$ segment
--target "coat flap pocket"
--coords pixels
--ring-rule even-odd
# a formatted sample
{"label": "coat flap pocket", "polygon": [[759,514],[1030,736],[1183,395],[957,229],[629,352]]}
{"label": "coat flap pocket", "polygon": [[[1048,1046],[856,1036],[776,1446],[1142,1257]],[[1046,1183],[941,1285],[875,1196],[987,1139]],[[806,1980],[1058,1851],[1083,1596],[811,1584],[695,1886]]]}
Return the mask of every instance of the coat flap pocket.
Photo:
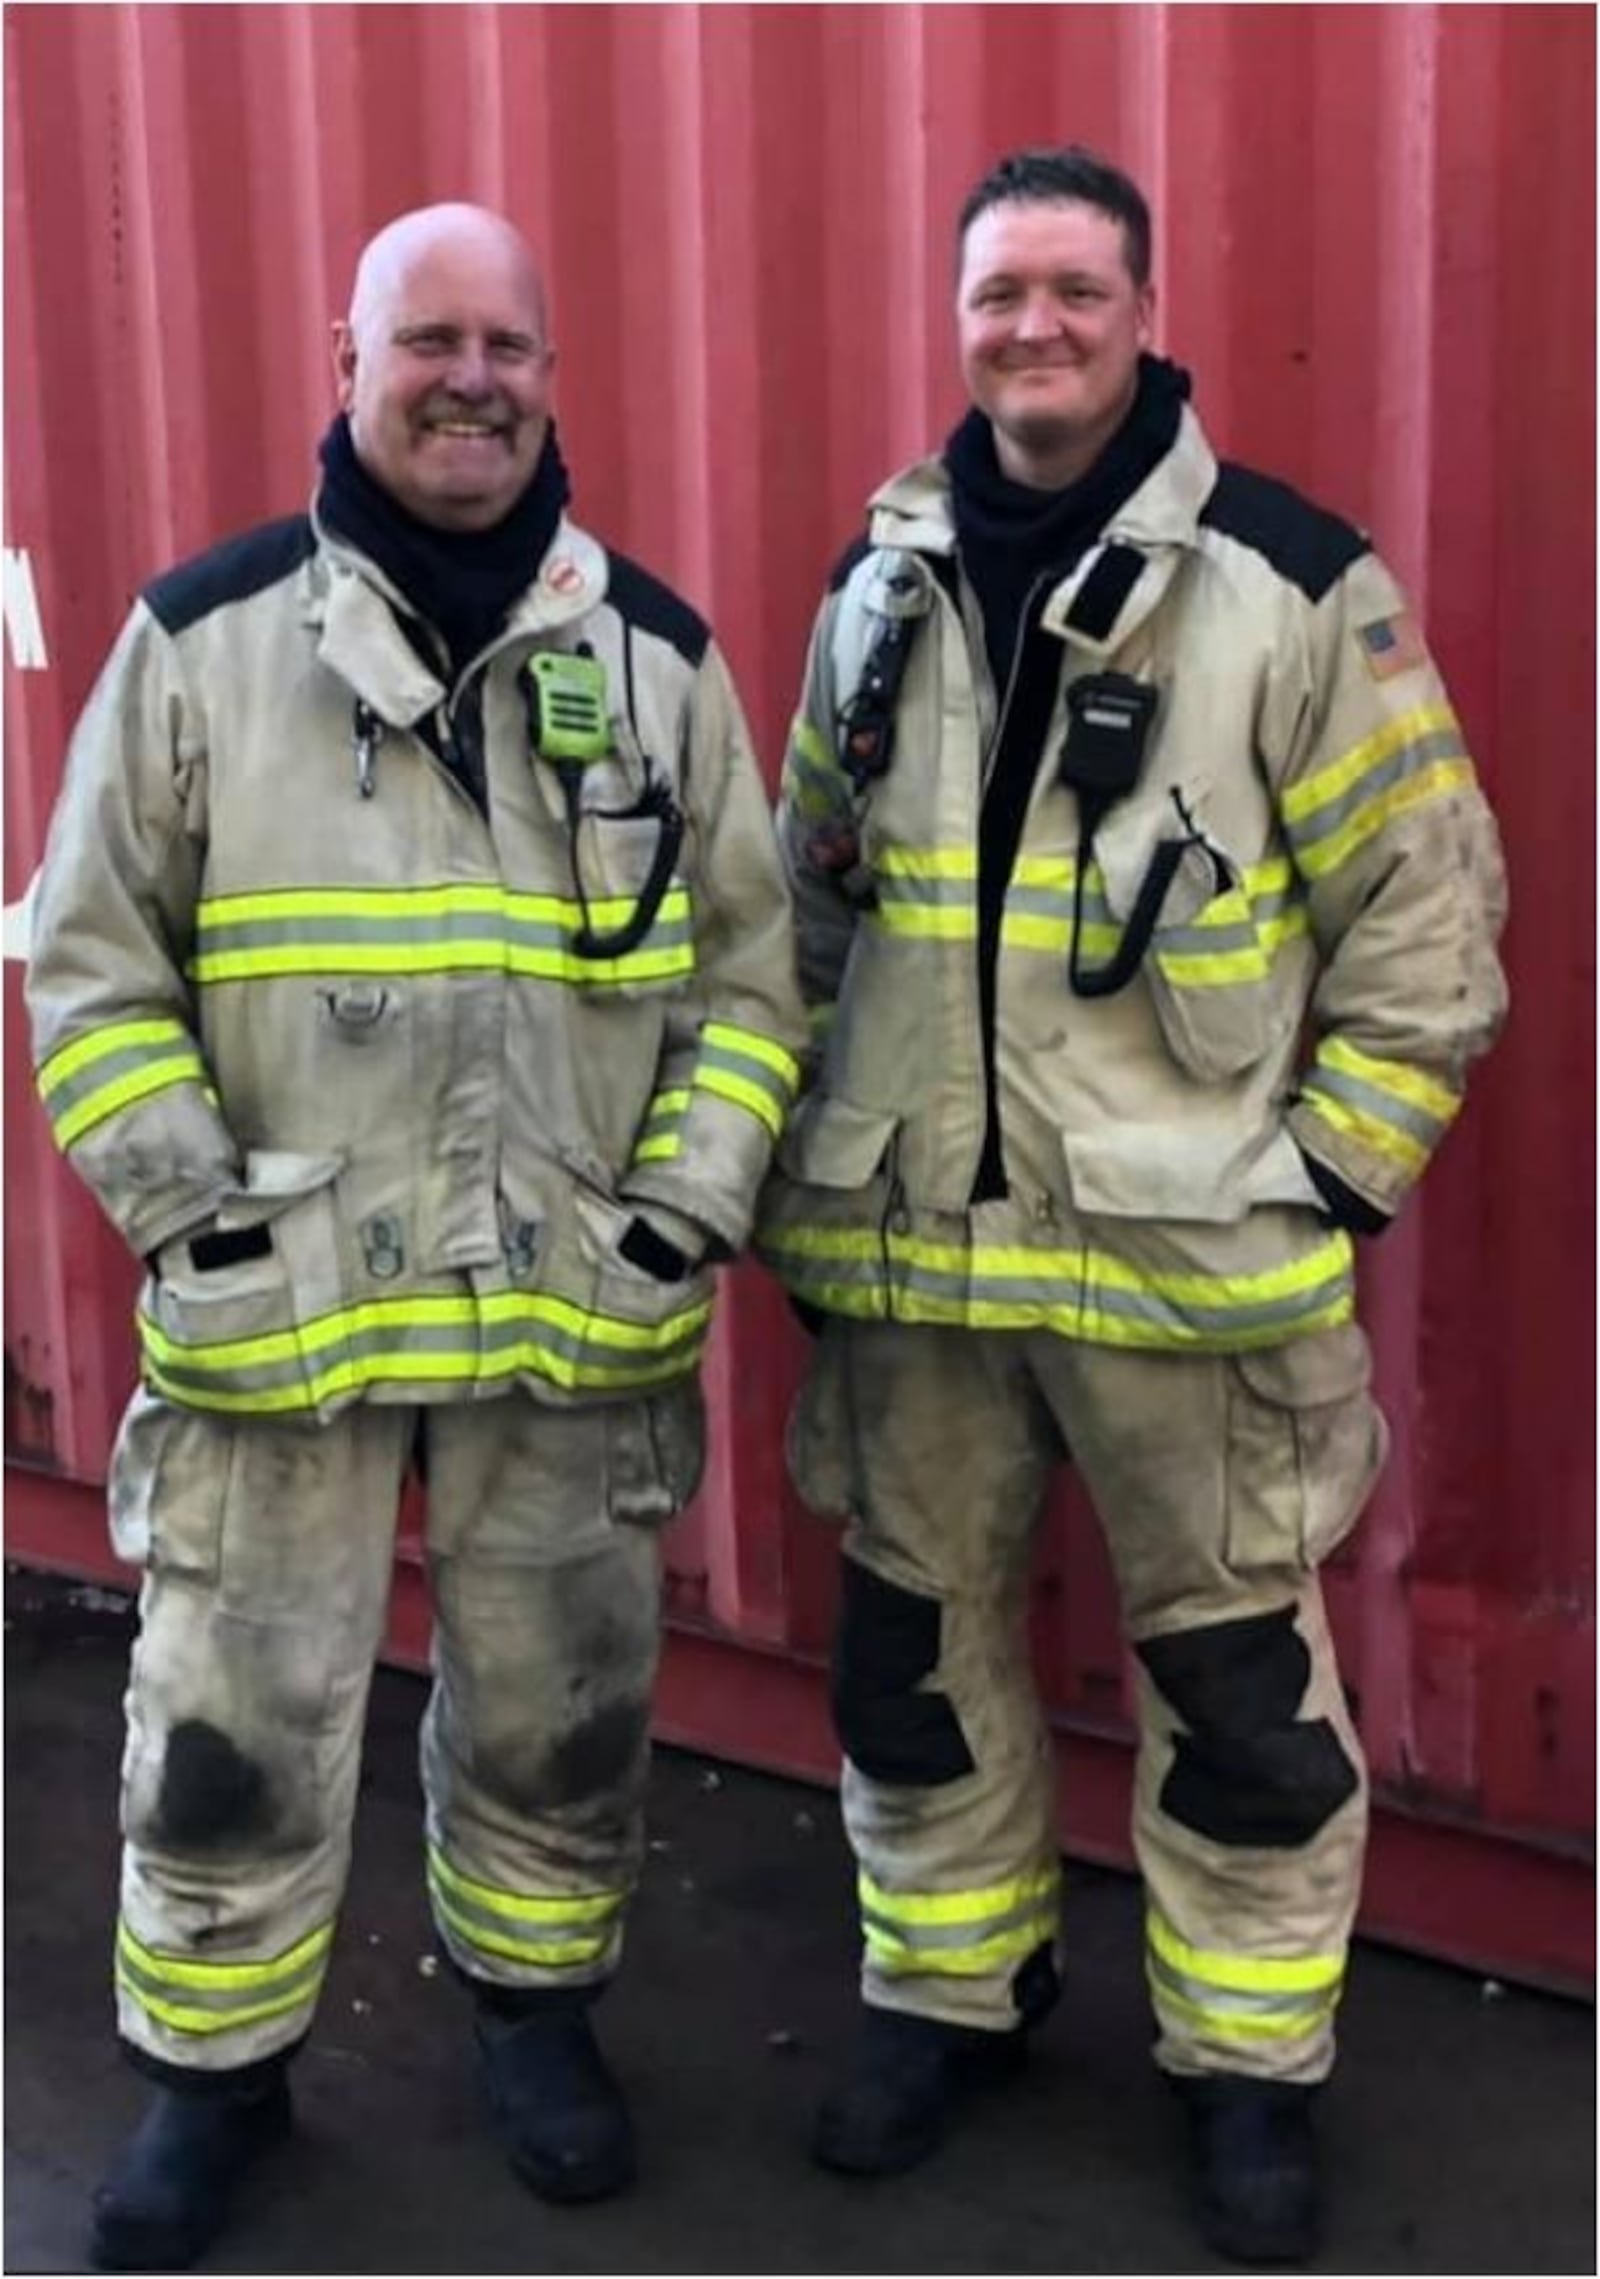
{"label": "coat flap pocket", "polygon": [[1332,1406],[1365,1390],[1371,1379],[1370,1347],[1361,1326],[1353,1322],[1293,1339],[1283,1345],[1241,1352],[1232,1357],[1241,1378],[1259,1398],[1279,1408],[1297,1410]]}
{"label": "coat flap pocket", "polygon": [[850,1190],[866,1185],[878,1169],[900,1121],[896,1112],[863,1108],[836,1096],[811,1094],[802,1102],[788,1126],[781,1150],[784,1167],[794,1178],[824,1188]]}
{"label": "coat flap pocket", "polygon": [[279,1215],[286,1207],[331,1184],[342,1168],[342,1159],[335,1155],[273,1150],[251,1150],[247,1155],[245,1188],[221,1202],[215,1224],[225,1230],[260,1224]]}
{"label": "coat flap pocket", "polygon": [[1247,1175],[1251,1148],[1234,1135],[1196,1131],[1178,1121],[1139,1123],[1123,1120],[1100,1132],[1062,1133],[1061,1140],[1073,1206],[1084,1214],[1182,1222],[1234,1223],[1248,1210]]}

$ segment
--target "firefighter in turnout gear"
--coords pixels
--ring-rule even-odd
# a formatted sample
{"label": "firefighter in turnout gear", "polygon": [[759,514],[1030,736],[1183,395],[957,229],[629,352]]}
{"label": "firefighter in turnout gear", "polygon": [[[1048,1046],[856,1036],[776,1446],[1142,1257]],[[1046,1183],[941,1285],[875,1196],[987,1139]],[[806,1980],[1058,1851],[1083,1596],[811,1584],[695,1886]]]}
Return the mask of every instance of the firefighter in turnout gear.
{"label": "firefighter in turnout gear", "polygon": [[345,1880],[365,1699],[384,1624],[401,1487],[414,1464],[426,1481],[435,1681],[423,1731],[428,1886],[439,1943],[472,1992],[488,2092],[517,2173],[551,2199],[595,2198],[627,2183],[635,2159],[627,2110],[593,2036],[588,2009],[616,1969],[636,1869],[658,1623],[658,1533],[694,1492],[704,1451],[698,1375],[716,1265],[739,1250],[800,1070],[791,920],[766,801],[729,674],[705,624],[679,598],[567,519],[542,286],[521,236],[481,208],[444,206],[401,217],[367,246],[334,347],[339,401],[311,514],[255,531],[159,578],[137,602],[78,726],[43,869],[29,991],[40,1091],[57,1139],[148,1271],[137,1310],[143,1377],[120,1429],[109,1492],[116,1545],[146,1569],[128,1702],[116,1981],[120,2037],[158,2094],[96,2200],[92,2253],[103,2267],[168,2269],[191,2261],[222,2226],[238,2179],[291,2123],[285,2064],[312,2024]]}
{"label": "firefighter in turnout gear", "polygon": [[1367,1781],[1325,1623],[1317,1567],[1355,1524],[1386,1452],[1354,1304],[1352,1237],[1378,1233],[1426,1166],[1503,1014],[1499,845],[1446,694],[1393,580],[1361,534],[1275,481],[1214,459],[1177,367],[1150,354],[1149,216],[1137,187],[1087,152],[1020,153],[975,188],[961,216],[957,319],[970,408],[941,453],[887,482],[821,606],[783,777],[779,836],[794,888],[815,1059],[763,1202],[757,1243],[819,1335],[790,1429],[791,1466],[809,1501],[847,1516],[834,1692],[864,1937],[861,2045],[818,2121],[817,2157],[857,2174],[901,2169],[935,2149],[961,2091],[1008,2072],[1054,1995],[1059,1882],[1050,1758],[1021,1626],[1030,1541],[1053,1467],[1071,1457],[1102,1521],[1139,1677],[1135,1841],[1148,1899],[1147,1964],[1160,2064],[1191,2118],[1203,2227],[1225,2253],[1299,2257],[1315,2236],[1311,2093],[1327,2074],[1363,1860]]}

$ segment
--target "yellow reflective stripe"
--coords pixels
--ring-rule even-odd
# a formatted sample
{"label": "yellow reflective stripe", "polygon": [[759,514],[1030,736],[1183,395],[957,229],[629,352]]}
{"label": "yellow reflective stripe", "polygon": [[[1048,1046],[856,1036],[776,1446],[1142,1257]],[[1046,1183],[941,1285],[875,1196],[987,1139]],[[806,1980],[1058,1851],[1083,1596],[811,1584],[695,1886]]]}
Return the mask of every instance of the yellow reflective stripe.
{"label": "yellow reflective stripe", "polygon": [[176,1986],[224,1992],[231,1986],[266,1986],[301,1973],[307,1965],[327,1955],[334,1937],[334,1924],[323,1925],[286,1950],[266,1962],[200,1962],[169,1956],[152,1949],[139,1940],[121,1919],[117,1928],[117,1948],[147,1973]]}
{"label": "yellow reflective stripe", "polygon": [[141,1099],[181,1084],[201,1082],[204,1067],[191,1047],[162,1061],[150,1064],[94,1092],[52,1123],[57,1145],[67,1148],[107,1118]]}
{"label": "yellow reflective stripe", "polygon": [[691,942],[632,952],[616,959],[583,958],[561,947],[537,948],[494,940],[476,942],[403,944],[313,941],[268,948],[198,952],[186,968],[195,981],[204,984],[313,974],[335,967],[348,973],[411,974],[496,970],[523,976],[594,985],[687,975],[695,970],[695,949]]}
{"label": "yellow reflective stripe", "polygon": [[646,1124],[665,1120],[672,1116],[680,1114],[687,1108],[691,1095],[690,1088],[686,1085],[663,1089],[653,1096],[646,1112]]}
{"label": "yellow reflective stripe", "polygon": [[150,1993],[119,1964],[115,1974],[117,1984],[147,2013],[175,2031],[196,2035],[214,2035],[233,2032],[314,2004],[319,1988],[304,1988],[294,1993],[237,2008],[216,2011],[170,2002]]}
{"label": "yellow reflective stripe", "polygon": [[[190,1347],[173,1342],[147,1313],[140,1316],[148,1347],[159,1358],[215,1370],[273,1363],[311,1355],[352,1337],[390,1330],[463,1327],[532,1320],[568,1330],[589,1342],[645,1352],[691,1332],[710,1316],[709,1299],[677,1311],[658,1324],[640,1324],[588,1312],[568,1299],[501,1291],[480,1298],[446,1296],[367,1301],[329,1313],[291,1329]],[[451,1363],[473,1357],[446,1353],[422,1357]]]}
{"label": "yellow reflective stripe", "polygon": [[[1001,938],[1008,946],[1045,951],[1068,951],[1072,940],[1072,921],[1070,911],[1056,916],[1007,909],[1002,916]],[[1118,925],[1086,920],[1078,930],[1080,951],[1091,956],[1110,956],[1121,946],[1122,930]],[[971,930],[976,931],[975,918]]]}
{"label": "yellow reflective stripe", "polygon": [[977,849],[971,846],[923,847],[889,846],[876,857],[874,866],[881,876],[914,879],[942,879],[975,880],[978,873]]}
{"label": "yellow reflective stripe", "polygon": [[791,742],[799,753],[816,769],[826,772],[841,773],[835,756],[824,736],[818,731],[808,717],[802,714],[795,717],[791,729]]}
{"label": "yellow reflective stripe", "polygon": [[1420,1172],[1427,1164],[1431,1151],[1425,1143],[1405,1132],[1336,1098],[1308,1081],[1303,1091],[1306,1101],[1323,1121],[1412,1173]]}
{"label": "yellow reflective stripe", "polygon": [[1200,953],[1157,952],[1157,963],[1162,974],[1175,985],[1188,987],[1225,986],[1258,982],[1266,977],[1268,970],[1267,956],[1258,942],[1248,947],[1226,952]]}
{"label": "yellow reflective stripe", "polygon": [[978,1921],[1022,1907],[1030,1901],[1052,1899],[1060,1889],[1060,1870],[1052,1868],[1031,1876],[976,1889],[933,1893],[890,1892],[863,1870],[857,1875],[860,1900],[885,1916],[912,1924],[955,1924]]}
{"label": "yellow reflective stripe", "polygon": [[[444,1381],[486,1386],[527,1372],[569,1390],[640,1390],[686,1375],[695,1365],[697,1349],[687,1349],[648,1365],[639,1361],[609,1366],[596,1362],[578,1362],[530,1342],[474,1361],[395,1350],[340,1363],[292,1385],[249,1391],[232,1391],[210,1386],[198,1387],[145,1354],[145,1374],[150,1385],[181,1407],[225,1414],[258,1415],[305,1413],[341,1393],[358,1393],[376,1384]],[[193,1354],[185,1354],[186,1365],[194,1367]]]}
{"label": "yellow reflective stripe", "polygon": [[41,1066],[37,1078],[38,1091],[46,1099],[72,1076],[93,1063],[135,1045],[152,1044],[184,1045],[194,1053],[193,1039],[182,1023],[174,1019],[157,1017],[98,1028],[80,1036],[50,1055]]}
{"label": "yellow reflective stripe", "polygon": [[739,1052],[774,1070],[791,1090],[798,1087],[800,1072],[799,1062],[787,1049],[766,1035],[726,1023],[708,1021],[701,1032],[705,1043]]}
{"label": "yellow reflective stripe", "polygon": [[432,1894],[437,1911],[465,1946],[512,1960],[551,1966],[579,1966],[603,1958],[612,1947],[614,1935],[609,1929],[592,1936],[557,1941],[522,1938],[488,1929],[465,1917],[437,1886]]}
{"label": "yellow reflective stripe", "polygon": [[[1136,1292],[1150,1290],[1180,1298],[1214,1298],[1220,1290],[1239,1296],[1240,1302],[1294,1293],[1316,1285],[1348,1250],[1348,1239],[1338,1235],[1298,1260],[1243,1276],[1212,1276],[1196,1272],[1142,1271],[1112,1257],[1089,1250],[942,1244],[890,1232],[886,1242],[891,1256],[938,1270],[968,1274],[977,1282],[988,1276],[1040,1281],[1091,1279],[1105,1286]],[[875,1229],[800,1228],[768,1238],[767,1247],[782,1254],[829,1259],[880,1259],[886,1239]]]}
{"label": "yellow reflective stripe", "polygon": [[[323,889],[295,888],[204,898],[197,907],[196,922],[199,933],[258,922],[291,919],[352,918],[371,921],[438,917],[452,914],[500,916],[554,924],[581,923],[582,909],[575,897],[509,890],[491,883],[392,888]],[[625,921],[637,905],[626,894],[591,898],[588,911],[596,924]],[[666,893],[662,909],[680,915],[687,913],[688,888],[677,884]]]}
{"label": "yellow reflective stripe", "polygon": [[1275,1957],[1227,1953],[1195,1947],[1182,1939],[1160,1914],[1151,1908],[1145,1920],[1149,1946],[1169,1964],[1191,1979],[1211,1984],[1218,1989],[1248,1993],[1306,1993],[1339,1987],[1346,1967],[1343,1953],[1293,1957]]}
{"label": "yellow reflective stripe", "polygon": [[622,1891],[576,1894],[557,1898],[522,1896],[471,1878],[453,1866],[436,1843],[428,1846],[428,1869],[448,1891],[513,1920],[550,1926],[569,1922],[600,1923],[617,1914],[624,1905],[626,1895]]}
{"label": "yellow reflective stripe", "polygon": [[976,909],[972,908],[954,908],[931,905],[885,903],[868,913],[870,919],[885,931],[906,936],[950,940],[976,939],[978,925]]}
{"label": "yellow reflective stripe", "polygon": [[1400,815],[1449,791],[1472,784],[1473,776],[1470,762],[1465,759],[1435,761],[1414,775],[1406,776],[1350,817],[1349,821],[1329,838],[1303,847],[1297,856],[1301,873],[1308,878],[1320,878],[1341,866],[1355,850]]}
{"label": "yellow reflective stripe", "polygon": [[1337,2010],[1337,1993],[1331,1993],[1313,2004],[1306,2004],[1292,2014],[1277,2015],[1214,2010],[1178,1993],[1158,1980],[1151,1980],[1151,1996],[1156,2009],[1203,2028],[1215,2038],[1242,2041],[1261,2039],[1293,2039],[1316,2033]]}
{"label": "yellow reflective stripe", "polygon": [[635,1148],[632,1159],[635,1163],[650,1161],[675,1159],[681,1152],[681,1137],[677,1131],[646,1138]]}
{"label": "yellow reflective stripe", "polygon": [[879,1968],[888,1976],[929,1974],[957,1976],[978,1975],[1012,1959],[1032,1952],[1043,1940],[1053,1937],[1056,1927],[1053,1912],[1032,1918],[981,1942],[952,1948],[908,1947],[869,1925],[863,1925],[864,1942]]}
{"label": "yellow reflective stripe", "polygon": [[1340,1036],[1329,1036],[1322,1041],[1316,1056],[1319,1064],[1342,1071],[1393,1095],[1396,1099],[1419,1107],[1446,1124],[1459,1111],[1461,1092],[1403,1063],[1378,1059],[1364,1053]]}
{"label": "yellow reflective stripe", "polygon": [[696,1072],[696,1088],[733,1102],[753,1115],[776,1136],[781,1133],[784,1121],[783,1108],[756,1083],[721,1068],[705,1068]]}
{"label": "yellow reflective stripe", "polygon": [[1320,808],[1340,798],[1374,767],[1406,746],[1439,732],[1460,733],[1456,717],[1447,705],[1417,707],[1396,717],[1333,762],[1284,790],[1279,807],[1286,821],[1299,822]]}

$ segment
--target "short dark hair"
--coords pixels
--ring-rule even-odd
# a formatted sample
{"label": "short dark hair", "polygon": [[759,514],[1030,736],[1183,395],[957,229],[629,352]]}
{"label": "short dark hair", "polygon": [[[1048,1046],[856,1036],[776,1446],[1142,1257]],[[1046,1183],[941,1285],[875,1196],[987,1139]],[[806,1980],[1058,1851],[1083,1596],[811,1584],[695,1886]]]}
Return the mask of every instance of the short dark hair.
{"label": "short dark hair", "polygon": [[1151,261],[1151,229],[1148,205],[1141,191],[1129,176],[1080,144],[1050,148],[1031,148],[1005,155],[968,194],[961,208],[957,231],[958,251],[973,221],[983,212],[1002,202],[1031,203],[1080,202],[1095,207],[1122,224],[1126,264],[1137,287],[1148,284]]}

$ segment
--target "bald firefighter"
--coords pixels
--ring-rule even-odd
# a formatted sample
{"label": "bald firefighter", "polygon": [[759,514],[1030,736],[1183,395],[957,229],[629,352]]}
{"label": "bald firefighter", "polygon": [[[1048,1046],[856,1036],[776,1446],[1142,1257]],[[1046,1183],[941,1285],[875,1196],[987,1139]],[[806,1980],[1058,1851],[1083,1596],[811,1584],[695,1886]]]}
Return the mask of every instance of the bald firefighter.
{"label": "bald firefighter", "polygon": [[716,1264],[738,1251],[799,1071],[790,915],[764,796],[727,666],[697,613],[574,523],[550,409],[553,360],[543,289],[527,244],[496,214],[449,205],[402,216],[366,247],[333,349],[339,402],[311,512],[248,534],[158,578],[137,601],[77,728],[44,866],[29,990],[40,1090],[58,1140],[148,1272],[137,1309],[142,1381],[122,1422],[109,1489],[116,1546],[146,1569],[128,1700],[116,1982],[120,2038],[156,2097],[95,2202],[92,2254],[102,2267],[171,2269],[194,2260],[222,2227],[238,2180],[291,2126],[286,2064],[312,2026],[345,1881],[368,1678],[384,1631],[397,1505],[409,1470],[425,1476],[435,1675],[422,1738],[429,1896],[440,1946],[471,1991],[487,2088],[516,2173],[551,2200],[593,2199],[628,2183],[636,2156],[626,2105],[595,2040],[589,2010],[617,1967],[636,1869],[658,1623],[660,1530],[695,1491],[704,1452],[698,1376]]}

